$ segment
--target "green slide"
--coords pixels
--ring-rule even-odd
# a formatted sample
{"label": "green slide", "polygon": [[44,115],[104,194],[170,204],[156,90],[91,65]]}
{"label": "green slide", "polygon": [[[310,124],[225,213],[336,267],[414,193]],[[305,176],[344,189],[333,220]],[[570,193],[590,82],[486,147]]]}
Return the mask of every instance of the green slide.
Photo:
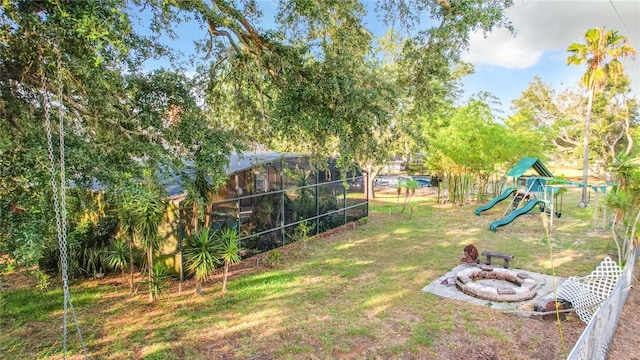
{"label": "green slide", "polygon": [[487,204],[476,208],[475,213],[478,217],[479,216],[481,212],[485,211],[492,208],[493,207],[499,202],[509,197],[512,193],[516,191],[516,189],[512,188],[508,188],[500,195],[493,199]]}
{"label": "green slide", "polygon": [[538,204],[543,202],[542,200],[532,199],[526,203],[524,207],[515,210],[511,212],[505,217],[501,219],[495,221],[490,224],[490,230],[496,231],[498,227],[509,224],[518,217],[529,212]]}

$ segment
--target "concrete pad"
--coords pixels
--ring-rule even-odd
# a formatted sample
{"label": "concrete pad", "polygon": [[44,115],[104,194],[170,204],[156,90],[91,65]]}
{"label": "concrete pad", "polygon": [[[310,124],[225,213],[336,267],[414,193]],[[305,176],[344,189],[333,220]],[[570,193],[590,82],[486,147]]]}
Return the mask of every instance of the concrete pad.
{"label": "concrete pad", "polygon": [[559,277],[555,277],[555,284],[552,276],[515,269],[509,269],[517,272],[526,274],[535,281],[537,289],[537,294],[533,299],[521,302],[493,302],[488,300],[476,298],[465,294],[458,289],[455,284],[455,277],[457,273],[465,269],[474,268],[477,266],[466,264],[461,264],[423,288],[422,291],[431,293],[439,296],[457,300],[461,300],[498,310],[520,312],[523,316],[534,310],[534,304],[540,304],[543,308],[546,303],[554,298],[553,290],[558,288],[567,279]]}

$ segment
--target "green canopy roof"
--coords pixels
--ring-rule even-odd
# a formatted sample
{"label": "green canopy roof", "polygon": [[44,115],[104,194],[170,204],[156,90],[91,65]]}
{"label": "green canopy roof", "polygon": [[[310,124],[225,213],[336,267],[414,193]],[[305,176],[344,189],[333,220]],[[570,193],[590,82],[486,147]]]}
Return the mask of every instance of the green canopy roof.
{"label": "green canopy roof", "polygon": [[531,168],[532,168],[537,172],[539,176],[544,177],[553,177],[552,173],[546,168],[538,158],[522,158],[507,174],[507,176],[519,178],[520,177]]}

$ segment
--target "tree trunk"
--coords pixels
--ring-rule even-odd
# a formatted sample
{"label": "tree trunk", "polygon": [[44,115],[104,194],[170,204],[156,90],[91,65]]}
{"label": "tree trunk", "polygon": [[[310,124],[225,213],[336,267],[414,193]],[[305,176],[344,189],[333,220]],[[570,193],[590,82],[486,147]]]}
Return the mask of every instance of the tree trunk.
{"label": "tree trunk", "polygon": [[[636,234],[637,226],[640,221],[640,210],[638,210],[635,219],[631,228],[632,229],[628,239],[625,239],[626,245],[626,250],[624,255],[626,260],[630,252],[637,244]],[[621,264],[623,260],[624,259],[620,259]]]}
{"label": "tree trunk", "polygon": [[226,291],[227,275],[228,277],[229,262],[225,261],[223,273],[223,277],[222,292],[225,293]]}
{"label": "tree trunk", "polygon": [[627,104],[626,108],[625,125],[625,135],[627,139],[627,146],[625,150],[625,155],[629,156],[633,150],[634,146],[634,140],[632,135],[630,132],[630,120],[629,111],[629,107]]}
{"label": "tree trunk", "polygon": [[[594,94],[595,90],[592,86],[589,92],[585,125],[584,143],[583,156],[583,172],[582,181],[584,184],[588,184],[589,160],[589,134],[593,101]],[[583,187],[582,190],[581,200],[581,204],[587,204],[587,187]]]}
{"label": "tree trunk", "polygon": [[202,281],[200,280],[197,281],[196,294],[197,294],[201,296],[203,295],[202,286]]}
{"label": "tree trunk", "polygon": [[130,273],[131,281],[130,286],[131,294],[135,293],[134,292],[134,272],[133,257],[133,253],[132,249],[133,245],[133,234],[130,234],[129,241],[129,253],[130,269]]}
{"label": "tree trunk", "polygon": [[191,226],[188,220],[188,214],[185,208],[183,207],[182,211],[184,219],[185,232],[188,238],[189,237],[190,237],[192,232],[191,230]]}
{"label": "tree trunk", "polygon": [[206,205],[205,223],[205,227],[209,229],[211,217],[211,213],[213,208],[213,204],[210,204],[210,203]]}
{"label": "tree trunk", "polygon": [[152,256],[153,249],[152,245],[149,245],[147,262],[148,260],[148,271],[149,291],[149,301],[152,302],[154,301],[153,291],[152,290],[152,268],[153,268],[152,264],[153,258],[152,260],[153,254]]}
{"label": "tree trunk", "polygon": [[377,169],[370,165],[367,165],[365,168],[368,174],[366,184],[366,189],[367,195],[369,199],[374,199],[375,197],[374,186],[373,186],[375,178],[376,178],[379,173],[381,169],[379,166]]}
{"label": "tree trunk", "polygon": [[197,201],[194,201],[192,209],[192,224],[193,232],[196,233],[198,232],[198,225],[199,221],[198,216],[198,205]]}

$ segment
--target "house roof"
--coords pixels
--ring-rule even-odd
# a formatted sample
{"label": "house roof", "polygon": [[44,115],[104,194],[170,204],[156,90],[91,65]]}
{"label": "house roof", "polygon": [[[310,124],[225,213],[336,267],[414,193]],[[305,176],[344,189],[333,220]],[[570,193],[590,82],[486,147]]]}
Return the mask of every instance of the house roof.
{"label": "house roof", "polygon": [[249,169],[256,165],[269,163],[282,158],[292,158],[302,156],[297,154],[280,153],[274,152],[264,152],[262,153],[241,153],[243,154],[233,153],[229,158],[229,163],[226,170],[227,175],[231,175],[237,172]]}
{"label": "house roof", "polygon": [[538,175],[542,177],[553,177],[553,176],[549,169],[545,167],[543,163],[537,158],[522,158],[515,166],[511,168],[507,174],[507,176],[519,178],[530,169],[533,168]]}
{"label": "house roof", "polygon": [[[295,158],[302,155],[294,154],[271,152],[259,152],[255,153],[232,153],[229,157],[229,162],[225,170],[228,177],[238,172],[250,169],[254,166],[262,164],[267,164],[280,159]],[[177,198],[183,195],[185,191],[182,185],[182,180],[179,175],[171,170],[171,175],[167,175],[168,178],[161,180],[170,198]],[[186,162],[183,172],[191,178],[195,176],[195,169],[192,162]]]}

